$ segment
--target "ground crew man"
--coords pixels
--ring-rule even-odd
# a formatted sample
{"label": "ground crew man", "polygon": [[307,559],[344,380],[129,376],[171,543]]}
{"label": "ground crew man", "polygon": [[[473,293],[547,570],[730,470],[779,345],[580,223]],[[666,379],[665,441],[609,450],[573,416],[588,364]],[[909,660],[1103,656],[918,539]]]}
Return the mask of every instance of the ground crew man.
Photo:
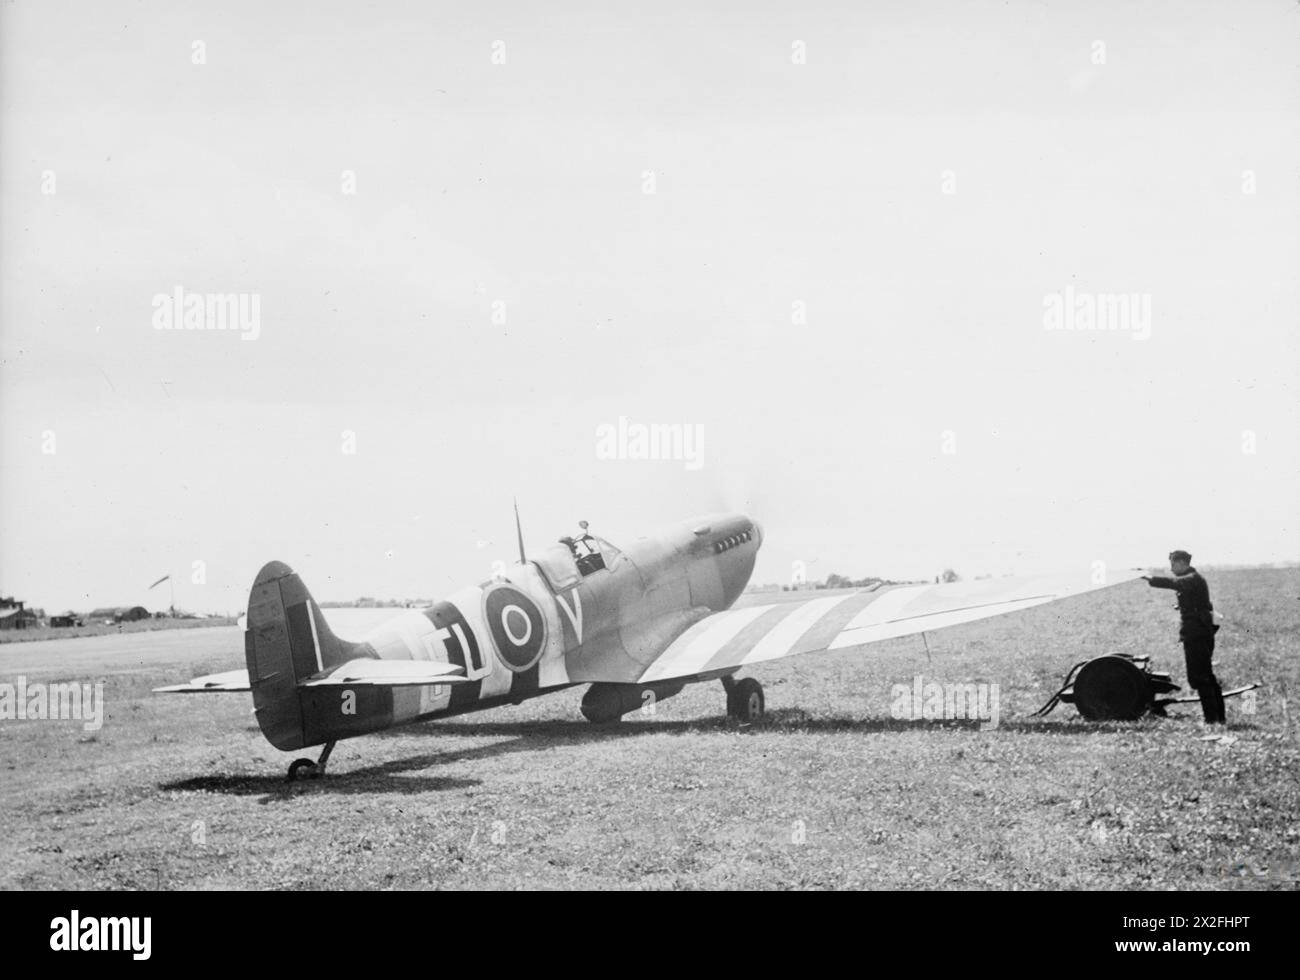
{"label": "ground crew man", "polygon": [[1215,635],[1220,627],[1215,622],[1207,583],[1191,564],[1191,555],[1184,550],[1176,550],[1168,554],[1172,576],[1142,576],[1152,587],[1170,589],[1176,591],[1181,623],[1179,636],[1184,648],[1187,682],[1199,695],[1206,724],[1224,724],[1226,720],[1222,692],[1212,668],[1212,658],[1215,646]]}

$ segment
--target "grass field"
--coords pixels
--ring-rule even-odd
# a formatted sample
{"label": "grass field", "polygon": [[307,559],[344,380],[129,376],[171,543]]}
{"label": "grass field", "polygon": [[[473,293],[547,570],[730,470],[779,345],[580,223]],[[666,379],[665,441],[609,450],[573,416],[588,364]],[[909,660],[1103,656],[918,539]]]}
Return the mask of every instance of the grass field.
{"label": "grass field", "polygon": [[[1256,679],[1265,683],[1253,704],[1229,700],[1230,738],[1200,741],[1198,705],[1177,706],[1169,719],[1090,726],[1065,705],[1043,722],[1027,717],[1055,690],[1069,665],[1106,651],[1146,652],[1183,682],[1171,595],[1137,583],[929,635],[929,657],[919,636],[888,641],[855,655],[821,654],[768,664],[752,673],[766,684],[768,719],[744,729],[724,720],[720,685],[698,685],[613,729],[595,729],[579,717],[580,688],[524,704],[340,743],[325,780],[285,783],[288,756],[269,747],[257,730],[248,695],[151,697],[150,687],[242,665],[242,636],[235,627],[107,636],[0,647],[0,681],[104,680],[107,708],[102,729],[87,733],[79,721],[0,721],[0,886],[8,888],[731,888],[1297,888],[1300,883],[1300,753],[1287,705],[1288,692],[1299,690],[1300,570],[1267,569],[1208,573],[1215,605],[1227,615],[1215,664],[1225,687]],[[893,721],[890,690],[920,675],[942,683],[969,681],[999,684],[1002,723],[991,731],[972,723]]]}

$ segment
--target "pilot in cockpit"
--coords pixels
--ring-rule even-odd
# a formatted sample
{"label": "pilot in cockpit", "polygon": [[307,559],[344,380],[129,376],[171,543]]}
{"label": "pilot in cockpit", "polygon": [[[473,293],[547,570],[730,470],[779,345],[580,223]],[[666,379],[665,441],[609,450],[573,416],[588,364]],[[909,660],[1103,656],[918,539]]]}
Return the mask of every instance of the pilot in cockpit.
{"label": "pilot in cockpit", "polygon": [[588,533],[588,522],[584,520],[579,522],[580,533],[576,538],[567,536],[560,539],[569,549],[575,560],[581,573],[585,576],[605,567],[599,543],[596,538]]}

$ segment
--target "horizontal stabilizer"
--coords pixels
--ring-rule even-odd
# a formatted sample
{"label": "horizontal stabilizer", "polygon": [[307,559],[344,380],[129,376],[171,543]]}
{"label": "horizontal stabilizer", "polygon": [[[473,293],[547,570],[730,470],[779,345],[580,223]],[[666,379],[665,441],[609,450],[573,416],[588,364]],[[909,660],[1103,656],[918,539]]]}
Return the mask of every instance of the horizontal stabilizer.
{"label": "horizontal stabilizer", "polygon": [[441,662],[362,658],[352,660],[340,666],[313,676],[299,683],[298,687],[343,686],[405,687],[468,682],[462,666]]}
{"label": "horizontal stabilizer", "polygon": [[173,685],[153,689],[153,693],[201,693],[246,692],[250,691],[249,673],[245,668],[219,673],[200,676],[184,684]]}

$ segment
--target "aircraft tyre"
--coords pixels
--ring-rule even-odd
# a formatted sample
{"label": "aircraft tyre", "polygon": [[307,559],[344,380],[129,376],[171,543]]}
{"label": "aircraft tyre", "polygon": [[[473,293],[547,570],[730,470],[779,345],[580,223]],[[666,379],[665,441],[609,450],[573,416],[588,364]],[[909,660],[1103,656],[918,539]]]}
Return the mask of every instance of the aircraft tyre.
{"label": "aircraft tyre", "polygon": [[294,781],[299,778],[315,778],[319,776],[318,768],[316,762],[307,758],[300,758],[293,761],[289,767],[288,772],[288,781]]}
{"label": "aircraft tyre", "polygon": [[287,779],[294,782],[300,775],[305,778],[318,778],[325,773],[327,764],[336,742],[332,741],[326,743],[319,759],[315,761],[305,758],[296,759],[289,767]]}
{"label": "aircraft tyre", "polygon": [[765,711],[765,699],[762,685],[754,678],[744,678],[731,685],[727,698],[727,711],[730,718],[745,723],[754,723],[761,719]]}

